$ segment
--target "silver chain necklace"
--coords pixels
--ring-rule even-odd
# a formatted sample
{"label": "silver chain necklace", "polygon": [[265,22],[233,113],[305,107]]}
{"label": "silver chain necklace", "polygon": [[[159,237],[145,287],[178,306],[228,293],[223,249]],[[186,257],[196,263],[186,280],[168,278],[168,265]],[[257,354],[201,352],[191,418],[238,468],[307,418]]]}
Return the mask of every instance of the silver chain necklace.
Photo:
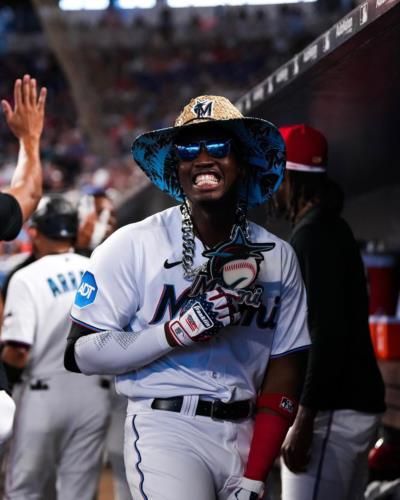
{"label": "silver chain necklace", "polygon": [[[193,281],[200,271],[206,270],[207,262],[195,268],[193,266],[195,250],[195,240],[193,224],[191,216],[191,210],[186,198],[185,201],[179,206],[182,214],[182,224],[181,228],[182,236],[182,264],[184,272],[184,278],[189,281]],[[242,229],[247,239],[250,239],[250,230],[248,221],[246,217],[246,212],[242,206],[238,205],[236,209],[236,221],[232,228],[231,232],[231,236],[236,225],[239,225]]]}
{"label": "silver chain necklace", "polygon": [[182,234],[182,264],[184,272],[184,278],[189,281],[193,281],[196,275],[205,268],[205,264],[202,265],[196,268],[193,267],[195,248],[195,241],[193,225],[191,217],[191,211],[186,199],[185,200],[180,207],[182,215],[182,224],[181,228]]}

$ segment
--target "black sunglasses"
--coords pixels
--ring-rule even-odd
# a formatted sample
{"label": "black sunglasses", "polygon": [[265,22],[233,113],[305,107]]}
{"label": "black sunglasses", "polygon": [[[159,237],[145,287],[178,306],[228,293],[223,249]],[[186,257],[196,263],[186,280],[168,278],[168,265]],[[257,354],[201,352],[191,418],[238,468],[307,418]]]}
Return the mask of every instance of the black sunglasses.
{"label": "black sunglasses", "polygon": [[231,138],[226,140],[201,140],[197,142],[184,145],[175,144],[175,150],[180,160],[185,161],[191,161],[198,157],[200,153],[202,147],[204,147],[208,154],[212,157],[220,159],[226,157],[229,153],[231,149]]}

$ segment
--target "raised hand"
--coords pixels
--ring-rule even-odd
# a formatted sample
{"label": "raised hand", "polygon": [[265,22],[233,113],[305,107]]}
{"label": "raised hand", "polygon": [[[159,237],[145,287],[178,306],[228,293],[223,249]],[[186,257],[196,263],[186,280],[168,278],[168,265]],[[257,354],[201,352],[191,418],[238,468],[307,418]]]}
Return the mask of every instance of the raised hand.
{"label": "raised hand", "polygon": [[35,79],[26,74],[22,79],[16,79],[14,86],[14,109],[8,101],[3,99],[1,103],[6,119],[8,126],[17,138],[21,140],[28,139],[39,140],[43,129],[45,105],[47,92],[46,88],[42,87],[38,96],[37,89],[37,83]]}
{"label": "raised hand", "polygon": [[235,291],[219,287],[214,290],[206,292],[188,300],[181,312],[178,319],[169,321],[166,325],[166,330],[169,341],[174,345],[190,345],[196,342],[209,340],[219,332],[222,328],[236,323],[240,318],[240,314],[238,310],[238,301],[240,297]]}
{"label": "raised hand", "polygon": [[37,85],[36,80],[28,75],[24,75],[23,79],[16,79],[14,87],[14,107],[6,100],[2,100],[1,104],[8,126],[19,141],[18,161],[9,187],[3,190],[14,197],[19,204],[22,214],[22,220],[26,221],[33,213],[42,195],[42,169],[40,159],[40,139],[43,129],[46,96],[47,92],[45,88],[41,89],[38,96],[37,91]]}

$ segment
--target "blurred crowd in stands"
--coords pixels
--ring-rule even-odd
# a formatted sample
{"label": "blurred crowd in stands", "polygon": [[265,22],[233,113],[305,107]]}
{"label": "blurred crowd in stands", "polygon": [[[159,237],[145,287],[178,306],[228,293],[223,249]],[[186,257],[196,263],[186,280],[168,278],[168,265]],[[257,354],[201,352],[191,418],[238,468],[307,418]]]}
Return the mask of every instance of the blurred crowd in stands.
{"label": "blurred crowd in stands", "polygon": [[[101,127],[107,142],[107,158],[95,153],[79,125],[78,105],[73,98],[70,85],[50,46],[37,15],[28,7],[0,7],[0,98],[12,99],[13,82],[19,75],[28,73],[48,88],[46,120],[42,143],[45,192],[69,192],[77,200],[85,188],[91,186],[107,189],[117,203],[148,182],[130,158],[130,148],[134,137],[146,130],[170,126],[177,110],[195,94],[222,94],[234,101],[307,44],[343,15],[343,9],[353,7],[342,3],[322,8],[318,2],[313,4],[231,8],[189,9],[184,18],[182,9],[160,8],[154,16],[147,10],[145,15],[138,10],[129,12],[112,9],[85,17],[59,12],[68,27],[66,44],[79,48],[84,58],[93,92],[99,96]],[[15,164],[18,145],[8,130],[4,120],[0,118],[0,186],[8,184]],[[6,243],[2,250],[11,253],[19,250]],[[175,11],[180,11],[181,18],[177,20]]]}

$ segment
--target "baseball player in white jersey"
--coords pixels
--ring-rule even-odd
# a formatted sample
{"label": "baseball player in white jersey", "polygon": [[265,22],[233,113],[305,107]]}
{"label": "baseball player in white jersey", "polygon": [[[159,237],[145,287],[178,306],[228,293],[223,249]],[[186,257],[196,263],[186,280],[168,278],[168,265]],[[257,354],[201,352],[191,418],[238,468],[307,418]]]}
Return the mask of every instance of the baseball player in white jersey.
{"label": "baseball player in white jersey", "polygon": [[58,196],[43,198],[32,218],[32,228],[33,242],[38,260],[15,273],[10,282],[6,301],[2,334],[3,347],[2,358],[10,374],[16,377],[23,368],[22,381],[14,390],[17,408],[7,465],[5,491],[5,498],[12,500],[34,500],[48,498],[45,492],[49,482],[56,477],[57,500],[82,499],[93,500],[99,477],[109,406],[109,392],[101,387],[100,376],[80,377],[66,371],[63,365],[63,351],[68,328],[66,324],[72,300],[88,262],[87,258],[73,253],[72,245],[77,232],[77,212],[69,202]]}
{"label": "baseball player in white jersey", "polygon": [[265,120],[244,117],[227,99],[217,96],[203,96],[194,99],[185,107],[172,128],[147,133],[137,138],[133,146],[134,158],[155,184],[183,203],[117,231],[94,251],[76,296],[72,311],[73,324],[65,355],[65,364],[68,369],[89,374],[97,373],[116,374],[117,391],[129,398],[125,429],[125,467],[133,498],[157,500],[247,500],[261,498],[265,480],[296,412],[296,403],[309,336],[306,324],[306,298],[297,262],[290,245],[246,219],[246,209],[267,201],[280,184],[285,164],[284,143],[277,129]]}
{"label": "baseball player in white jersey", "polygon": [[[105,190],[94,186],[85,188],[85,193],[78,204],[79,224],[76,246],[77,253],[89,256],[97,246],[116,230],[117,223],[114,202]],[[126,478],[123,454],[124,430],[124,423],[126,416],[127,399],[116,393],[114,384],[110,384],[110,418],[106,438],[104,456],[111,468],[113,484],[114,500],[132,500]]]}

